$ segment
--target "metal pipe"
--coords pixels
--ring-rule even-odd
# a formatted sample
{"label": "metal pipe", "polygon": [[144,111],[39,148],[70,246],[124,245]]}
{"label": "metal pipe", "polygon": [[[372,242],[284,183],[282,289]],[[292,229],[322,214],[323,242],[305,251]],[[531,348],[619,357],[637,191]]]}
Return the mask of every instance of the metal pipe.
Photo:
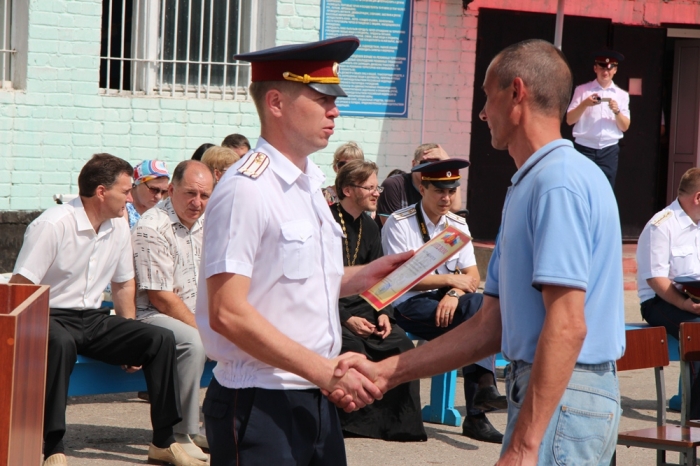
{"label": "metal pipe", "polygon": [[556,18],[555,29],[554,46],[561,50],[562,48],[563,25],[564,21],[564,8],[565,0],[558,0]]}

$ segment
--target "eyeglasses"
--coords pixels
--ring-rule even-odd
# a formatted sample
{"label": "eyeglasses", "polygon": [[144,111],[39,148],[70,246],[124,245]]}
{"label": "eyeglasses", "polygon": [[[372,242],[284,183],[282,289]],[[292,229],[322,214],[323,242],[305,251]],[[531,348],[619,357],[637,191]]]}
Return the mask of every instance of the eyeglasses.
{"label": "eyeglasses", "polygon": [[161,197],[165,197],[168,193],[168,189],[161,189],[154,187],[149,186],[146,182],[142,183],[147,187],[153,196],[161,195]]}
{"label": "eyeglasses", "polygon": [[384,187],[380,186],[367,187],[356,185],[350,185],[350,186],[363,189],[371,193],[375,191],[380,194],[384,191]]}

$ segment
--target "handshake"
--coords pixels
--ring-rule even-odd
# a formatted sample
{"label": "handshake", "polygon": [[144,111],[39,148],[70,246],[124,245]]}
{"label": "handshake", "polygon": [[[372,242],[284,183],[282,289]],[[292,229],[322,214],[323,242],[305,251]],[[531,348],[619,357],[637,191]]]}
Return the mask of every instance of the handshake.
{"label": "handshake", "polygon": [[357,353],[347,352],[330,361],[335,366],[331,378],[325,386],[321,386],[321,391],[334,404],[348,413],[362,408],[382,398],[385,393],[392,387],[386,377],[382,373],[380,364],[368,361],[365,356]]}

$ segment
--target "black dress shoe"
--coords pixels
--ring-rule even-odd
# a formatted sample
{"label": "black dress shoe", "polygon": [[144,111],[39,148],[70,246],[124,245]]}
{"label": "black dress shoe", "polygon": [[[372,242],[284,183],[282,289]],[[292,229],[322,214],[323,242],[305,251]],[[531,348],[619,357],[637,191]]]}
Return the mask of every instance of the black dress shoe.
{"label": "black dress shoe", "polygon": [[507,409],[508,405],[506,396],[500,394],[495,386],[490,386],[478,390],[474,398],[474,408],[486,411]]}
{"label": "black dress shoe", "polygon": [[462,435],[477,440],[491,443],[502,444],[503,442],[503,434],[497,431],[489,421],[484,414],[473,416],[466,416],[463,423]]}

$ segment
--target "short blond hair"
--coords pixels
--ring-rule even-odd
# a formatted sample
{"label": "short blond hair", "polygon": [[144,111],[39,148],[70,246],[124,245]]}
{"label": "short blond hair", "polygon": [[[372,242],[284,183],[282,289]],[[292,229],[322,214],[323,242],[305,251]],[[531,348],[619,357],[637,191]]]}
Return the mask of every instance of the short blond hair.
{"label": "short blond hair", "polygon": [[341,167],[337,167],[338,162],[345,161],[360,160],[364,160],[364,152],[356,142],[351,141],[342,145],[337,148],[334,154],[333,161],[332,165],[338,169]]}
{"label": "short blond hair", "polygon": [[202,157],[201,162],[208,166],[213,170],[217,170],[223,173],[227,168],[240,159],[240,156],[231,148],[219,146],[213,146],[207,149]]}
{"label": "short blond hair", "polygon": [[684,173],[680,181],[678,191],[678,196],[689,195],[693,195],[698,192],[700,192],[700,168],[691,168]]}

